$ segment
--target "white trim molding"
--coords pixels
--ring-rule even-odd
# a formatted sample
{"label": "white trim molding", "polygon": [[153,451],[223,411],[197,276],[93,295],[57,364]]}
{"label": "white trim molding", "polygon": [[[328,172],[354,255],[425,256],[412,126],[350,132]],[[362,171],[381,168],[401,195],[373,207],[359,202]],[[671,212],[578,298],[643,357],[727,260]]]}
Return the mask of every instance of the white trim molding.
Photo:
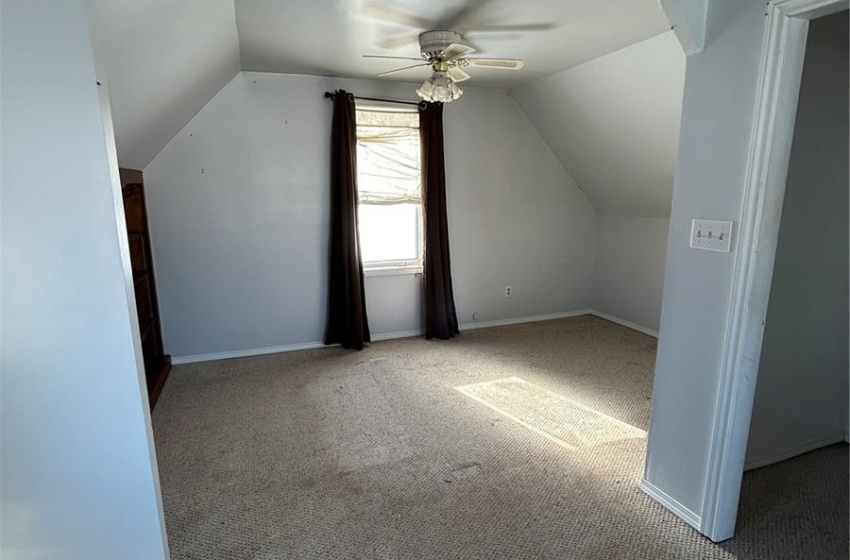
{"label": "white trim molding", "polygon": [[463,331],[518,324],[553,320],[591,314],[593,310],[587,309],[582,309],[578,310],[547,314],[494,320],[461,324],[458,328]]}
{"label": "white trim molding", "polygon": [[[657,338],[658,332],[626,320],[592,309],[581,309],[577,310],[547,314],[461,324],[458,328],[463,331],[535,322],[547,321],[586,315],[593,315],[648,335]],[[326,345],[321,341],[308,342],[259,348],[181,356],[172,358],[172,364],[176,365],[255,356],[331,347],[337,345]],[[373,342],[422,336],[425,330],[419,329],[412,330],[375,334],[371,337]]]}
{"label": "white trim molding", "polygon": [[650,329],[646,327],[621,318],[616,316],[593,309],[591,309],[590,314],[595,316],[645,334],[658,339],[658,331]]}
{"label": "white trim molding", "polygon": [[730,315],[728,319],[720,382],[711,440],[700,531],[715,542],[732,538],[734,532],[763,334],[777,242],[805,51],[809,20],[848,8],[848,0],[774,0],[767,4],[767,25],[758,80],[755,115],[752,127],[739,236],[739,242],[732,282]]}
{"label": "white trim molding", "polygon": [[[321,341],[310,342],[240,350],[182,356],[172,358],[172,364],[176,365],[248,357],[279,353],[283,353],[306,350],[335,347],[339,344],[326,345]],[[378,334],[371,336],[372,342],[420,336],[425,332],[421,330],[411,330]]]}
{"label": "white trim molding", "polygon": [[767,457],[763,457],[748,461],[745,464],[744,470],[747,471],[778,463],[821,448],[846,441],[846,436],[845,432],[837,432],[829,435],[815,438],[804,443],[784,450]]}
{"label": "white trim molding", "polygon": [[416,265],[379,267],[371,268],[364,268],[364,277],[390,276],[401,275],[413,275],[422,276],[423,272],[423,268],[421,264]]}
{"label": "white trim molding", "polygon": [[663,491],[644,479],[640,483],[639,488],[653,499],[698,531],[701,531],[702,521],[700,516],[690,510]]}
{"label": "white trim molding", "polygon": [[316,342],[299,343],[293,344],[259,348],[190,355],[175,357],[172,358],[172,364],[176,365],[220,360],[238,358],[250,357],[269,354],[289,352],[321,348],[325,346],[320,340]]}
{"label": "white trim molding", "polygon": [[[337,346],[338,345],[326,345],[321,341],[308,342],[259,348],[181,356],[172,358],[172,364],[176,365],[255,356]],[[463,324],[458,328],[462,331],[533,322],[545,321],[592,314],[592,310],[588,309],[579,310],[540,315]],[[421,336],[425,333],[423,329],[412,330],[375,334],[371,337],[373,342]]]}
{"label": "white trim molding", "polygon": [[401,331],[371,335],[372,342],[405,338],[408,338],[421,336],[425,333],[423,329],[417,329],[413,330]]}

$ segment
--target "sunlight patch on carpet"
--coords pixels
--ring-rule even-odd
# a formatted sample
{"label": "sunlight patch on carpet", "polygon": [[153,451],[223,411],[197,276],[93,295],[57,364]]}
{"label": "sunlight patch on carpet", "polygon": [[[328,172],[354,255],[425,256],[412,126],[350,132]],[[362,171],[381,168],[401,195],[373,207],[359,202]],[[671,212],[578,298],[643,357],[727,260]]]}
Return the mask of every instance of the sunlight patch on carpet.
{"label": "sunlight patch on carpet", "polygon": [[646,438],[646,432],[557,394],[515,377],[506,378],[454,387],[457,391],[509,418],[519,424],[563,447],[572,450],[591,447],[625,439]]}

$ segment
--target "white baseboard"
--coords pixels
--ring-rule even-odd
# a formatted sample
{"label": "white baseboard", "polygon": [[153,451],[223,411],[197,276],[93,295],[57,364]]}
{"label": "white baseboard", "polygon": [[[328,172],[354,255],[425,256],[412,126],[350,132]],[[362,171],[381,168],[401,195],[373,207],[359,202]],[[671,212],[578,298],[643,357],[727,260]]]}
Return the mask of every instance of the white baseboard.
{"label": "white baseboard", "polygon": [[701,517],[687,508],[658,488],[644,479],[639,486],[642,491],[687,523],[697,531],[701,531],[702,522]]}
{"label": "white baseboard", "polygon": [[379,341],[396,339],[405,338],[416,337],[424,335],[424,330],[420,329],[415,329],[417,330],[400,331],[388,333],[372,335],[370,339],[374,342]]}
{"label": "white baseboard", "polygon": [[847,434],[843,432],[839,432],[816,438],[802,444],[791,447],[770,456],[746,461],[743,470],[747,471],[771,465],[823,447],[847,441]]}
{"label": "white baseboard", "polygon": [[591,314],[591,309],[582,309],[577,310],[532,316],[477,322],[461,324],[458,328],[462,331],[526,323],[545,321]]}
{"label": "white baseboard", "polygon": [[[657,338],[657,332],[613,316],[591,309],[581,309],[577,310],[547,314],[460,324],[459,329],[463,331],[502,326],[559,319],[591,314]],[[251,349],[173,357],[172,364],[176,365],[227,359],[247,357],[327,347],[320,341],[311,342]],[[372,340],[376,342],[387,340],[420,336],[425,332],[420,329],[386,333],[373,335]]]}
{"label": "white baseboard", "polygon": [[176,365],[219,360],[256,356],[276,353],[291,352],[300,350],[317,349],[325,346],[320,340],[316,342],[300,343],[294,344],[260,348],[211,353],[172,357],[172,364]]}
{"label": "white baseboard", "polygon": [[593,309],[588,311],[593,315],[631,329],[653,337],[658,339],[658,331],[653,330],[643,326],[609,314]]}
{"label": "white baseboard", "polygon": [[[172,358],[172,364],[176,365],[236,358],[250,357],[269,354],[289,352],[339,346],[335,345],[326,345],[321,341],[269,347],[214,353],[191,355]],[[410,330],[372,335],[372,342],[379,341],[419,336],[423,334],[423,330]]]}

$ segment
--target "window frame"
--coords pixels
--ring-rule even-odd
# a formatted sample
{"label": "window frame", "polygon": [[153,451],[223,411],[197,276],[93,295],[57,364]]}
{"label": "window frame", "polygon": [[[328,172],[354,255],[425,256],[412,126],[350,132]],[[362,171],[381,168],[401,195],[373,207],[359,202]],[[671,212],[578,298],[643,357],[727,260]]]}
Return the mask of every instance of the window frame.
{"label": "window frame", "polygon": [[[397,259],[365,261],[361,260],[365,276],[385,276],[414,274],[421,275],[423,271],[424,261],[424,222],[422,192],[422,164],[420,155],[419,166],[419,202],[398,203],[401,204],[410,204],[416,207],[415,230],[417,241],[417,259]],[[366,112],[391,112],[416,114],[419,121],[418,108],[413,110],[401,109],[397,105],[367,104],[357,103],[356,110]],[[358,215],[361,206],[381,206],[381,204],[360,202],[358,193]],[[358,144],[360,140],[360,122],[355,121],[355,127]],[[360,218],[358,218],[358,229],[360,225]],[[416,142],[421,142],[418,137]],[[358,180],[360,172],[358,168]],[[418,124],[416,130],[419,131]]]}

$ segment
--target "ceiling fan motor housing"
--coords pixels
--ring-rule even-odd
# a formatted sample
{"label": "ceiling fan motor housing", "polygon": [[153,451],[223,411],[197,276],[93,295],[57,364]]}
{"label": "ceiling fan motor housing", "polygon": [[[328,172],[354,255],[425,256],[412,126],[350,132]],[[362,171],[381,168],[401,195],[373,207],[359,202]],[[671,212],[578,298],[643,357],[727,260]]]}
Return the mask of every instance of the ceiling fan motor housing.
{"label": "ceiling fan motor housing", "polygon": [[456,43],[462,43],[462,36],[456,32],[450,31],[429,31],[421,34],[419,37],[420,50],[423,58],[427,60],[431,60],[439,57],[443,50],[450,45]]}

